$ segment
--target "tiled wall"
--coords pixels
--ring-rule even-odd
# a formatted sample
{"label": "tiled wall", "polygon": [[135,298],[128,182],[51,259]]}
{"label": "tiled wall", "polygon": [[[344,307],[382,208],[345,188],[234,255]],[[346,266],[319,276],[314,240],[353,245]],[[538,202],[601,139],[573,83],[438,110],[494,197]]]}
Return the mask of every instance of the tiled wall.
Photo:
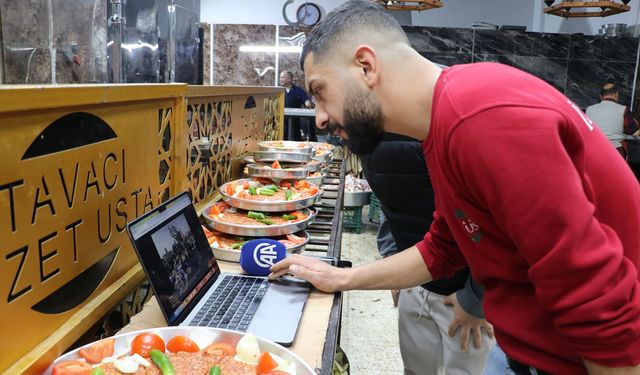
{"label": "tiled wall", "polygon": [[52,9],[43,1],[0,0],[0,14],[2,14],[1,32],[2,40],[0,46],[4,53],[4,61],[0,61],[4,66],[4,83],[13,84],[25,84],[71,83],[90,82],[99,83],[106,82],[107,62],[107,2],[98,0],[60,1],[51,2]]}
{"label": "tiled wall", "polygon": [[[598,101],[600,87],[604,82],[613,81],[619,82],[625,89],[621,96],[621,103],[630,104],[638,49],[638,38],[626,37],[605,38],[578,34],[556,34],[527,32],[405,26],[405,30],[414,48],[424,56],[435,62],[446,65],[484,61],[498,62],[516,67],[540,77],[562,92],[583,108]],[[276,26],[254,25],[214,25],[214,84],[273,85],[276,65],[274,53],[253,53],[239,52],[240,45],[275,45]],[[299,54],[279,53],[278,71],[292,70],[298,85],[305,81],[298,62]],[[279,26],[280,45],[296,44],[301,41],[288,39],[301,31],[287,26]]]}
{"label": "tiled wall", "polygon": [[276,72],[276,53],[260,52],[244,52],[238,51],[242,45],[255,46],[276,46],[276,31],[279,36],[280,46],[290,46],[301,45],[304,40],[301,30],[288,26],[262,25],[227,25],[219,24],[213,26],[213,85],[251,85],[274,86],[276,74],[287,69],[294,73],[294,84],[303,85],[304,79],[298,62],[299,54],[295,53],[278,53],[278,72]]}
{"label": "tiled wall", "polygon": [[540,77],[555,87],[583,108],[598,101],[600,87],[602,83],[609,81],[619,82],[625,89],[621,96],[621,103],[630,104],[638,49],[638,38],[624,37],[605,38],[578,34],[558,34],[489,30],[478,30],[455,28],[438,28],[405,26],[404,28],[414,48],[424,56],[435,62],[446,65],[484,61],[492,61],[510,65]]}

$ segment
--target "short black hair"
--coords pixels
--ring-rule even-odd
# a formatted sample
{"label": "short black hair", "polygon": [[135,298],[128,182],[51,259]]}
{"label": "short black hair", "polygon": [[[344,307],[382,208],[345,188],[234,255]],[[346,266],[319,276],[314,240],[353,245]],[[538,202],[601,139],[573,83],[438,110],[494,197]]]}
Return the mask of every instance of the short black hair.
{"label": "short black hair", "polygon": [[304,72],[304,61],[310,52],[316,56],[323,55],[339,42],[343,36],[360,33],[377,32],[387,35],[391,34],[401,41],[409,45],[409,40],[397,20],[387,13],[382,6],[370,0],[349,0],[327,14],[326,18],[315,26],[307,36],[300,58],[300,65]]}
{"label": "short black hair", "polygon": [[288,70],[284,70],[283,73],[287,74],[290,79],[293,79],[293,75],[292,71]]}
{"label": "short black hair", "polygon": [[600,96],[605,96],[614,94],[618,94],[620,90],[618,85],[615,83],[609,82],[604,84],[601,88]]}

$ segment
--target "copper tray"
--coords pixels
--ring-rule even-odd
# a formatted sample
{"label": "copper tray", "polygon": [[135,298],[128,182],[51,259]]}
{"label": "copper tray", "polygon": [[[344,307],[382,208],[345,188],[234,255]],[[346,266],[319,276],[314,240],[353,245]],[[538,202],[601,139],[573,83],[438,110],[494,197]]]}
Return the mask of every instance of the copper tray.
{"label": "copper tray", "polygon": [[[220,221],[215,218],[208,215],[210,205],[203,209],[203,216],[209,227],[218,231],[231,234],[253,237],[264,237],[277,236],[291,234],[305,229],[308,225],[312,223],[317,213],[316,211],[308,208],[301,210],[307,217],[303,220],[284,224],[270,225],[249,225],[230,223]],[[243,213],[247,211],[237,210]]]}
{"label": "copper tray", "polygon": [[[160,336],[166,343],[171,338],[175,336],[187,336],[192,338],[196,342],[200,341],[203,345],[199,346],[207,346],[215,342],[225,342],[235,347],[244,333],[230,330],[216,328],[179,326],[177,327],[167,327],[146,329],[113,336],[115,340],[114,351],[114,355],[126,355],[130,353],[130,343],[136,336],[142,333],[154,333]],[[315,375],[315,371],[296,354],[289,350],[273,342],[257,337],[258,344],[262,352],[267,351],[291,362],[295,364],[296,375]],[[59,357],[44,373],[44,375],[51,375],[53,365],[62,361],[77,360],[85,361],[78,355],[79,350],[90,345],[89,344],[69,352]]]}
{"label": "copper tray", "polygon": [[[311,196],[294,200],[286,201],[282,200],[274,201],[263,201],[251,200],[232,196],[226,193],[227,186],[232,183],[239,183],[241,184],[246,181],[250,181],[250,179],[240,179],[225,183],[220,187],[219,191],[224,201],[228,203],[230,206],[242,209],[256,211],[275,212],[294,211],[312,206],[321,194],[320,190]],[[310,185],[317,186],[314,184],[310,183]]]}

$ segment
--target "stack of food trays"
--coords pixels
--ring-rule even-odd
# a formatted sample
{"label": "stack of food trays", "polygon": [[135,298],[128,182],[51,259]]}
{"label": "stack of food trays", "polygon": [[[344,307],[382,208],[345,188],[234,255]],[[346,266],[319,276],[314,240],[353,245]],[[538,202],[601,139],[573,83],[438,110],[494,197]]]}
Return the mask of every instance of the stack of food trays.
{"label": "stack of food trays", "polygon": [[333,146],[327,144],[312,142],[276,141],[267,141],[258,143],[259,151],[254,152],[254,155],[245,159],[248,163],[245,173],[251,176],[275,179],[306,179],[317,185],[321,185],[328,172],[329,167],[328,163],[331,159]]}
{"label": "stack of food trays", "polygon": [[241,245],[255,237],[268,237],[282,242],[286,247],[288,252],[300,252],[309,240],[309,234],[304,229],[315,219],[316,211],[310,208],[318,199],[321,193],[317,185],[305,180],[272,180],[258,177],[241,179],[228,182],[219,188],[223,201],[204,207],[203,216],[212,230],[205,231],[217,259],[232,261],[239,261]]}

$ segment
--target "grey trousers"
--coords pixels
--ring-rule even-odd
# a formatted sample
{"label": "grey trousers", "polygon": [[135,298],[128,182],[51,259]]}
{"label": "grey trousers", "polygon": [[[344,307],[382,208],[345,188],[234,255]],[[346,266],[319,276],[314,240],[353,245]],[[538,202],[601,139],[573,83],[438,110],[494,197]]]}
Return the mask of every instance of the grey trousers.
{"label": "grey trousers", "polygon": [[401,290],[398,304],[399,316],[399,340],[405,375],[481,374],[483,370],[487,356],[496,342],[483,334],[483,347],[477,351],[471,342],[466,353],[460,350],[460,330],[452,338],[447,333],[450,322],[453,317],[453,307],[444,305],[442,301],[445,296],[431,292],[421,287]]}

